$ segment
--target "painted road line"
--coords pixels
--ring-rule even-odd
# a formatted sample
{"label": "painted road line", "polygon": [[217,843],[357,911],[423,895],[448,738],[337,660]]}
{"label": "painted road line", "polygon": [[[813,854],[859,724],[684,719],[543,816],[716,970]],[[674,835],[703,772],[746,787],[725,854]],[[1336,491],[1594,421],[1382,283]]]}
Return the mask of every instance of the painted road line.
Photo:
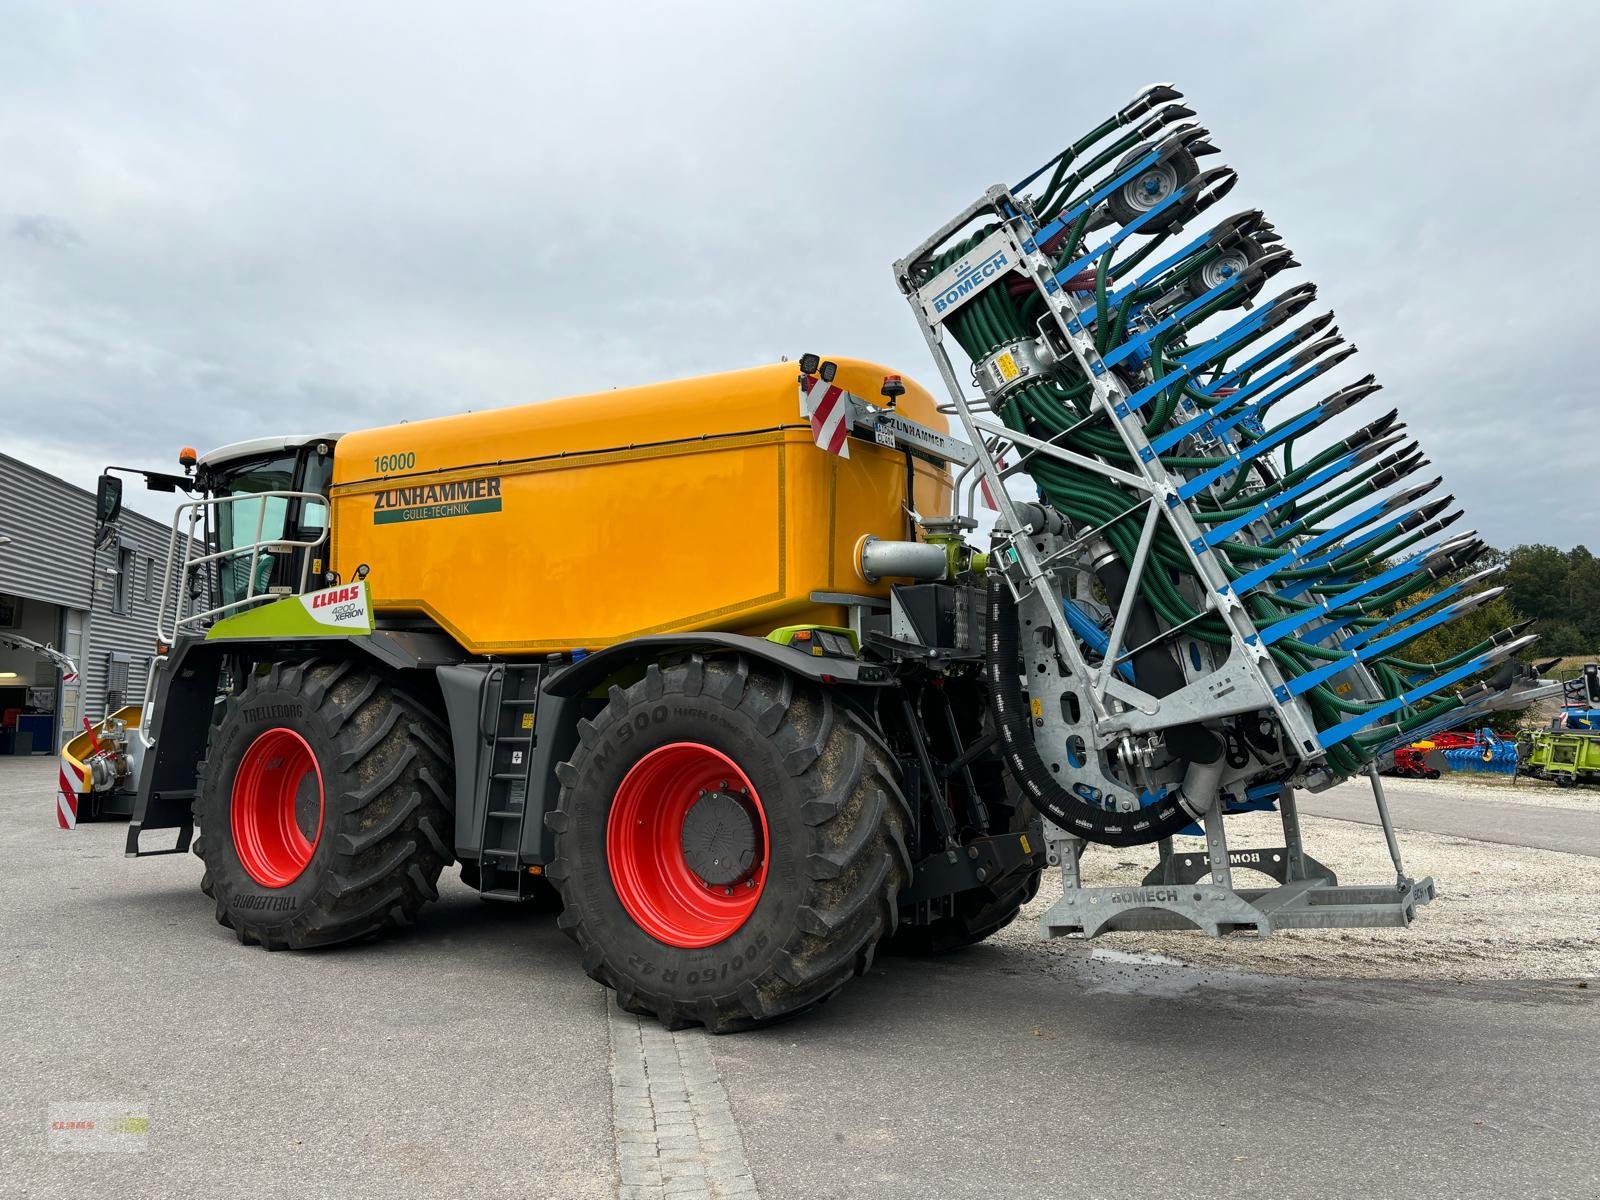
{"label": "painted road line", "polygon": [[708,1049],[708,1035],[698,1028],[671,1033],[654,1021],[623,1012],[608,989],[607,1010],[611,1055],[612,1101],[621,1200],[677,1199],[748,1200],[759,1196],[732,1108]]}

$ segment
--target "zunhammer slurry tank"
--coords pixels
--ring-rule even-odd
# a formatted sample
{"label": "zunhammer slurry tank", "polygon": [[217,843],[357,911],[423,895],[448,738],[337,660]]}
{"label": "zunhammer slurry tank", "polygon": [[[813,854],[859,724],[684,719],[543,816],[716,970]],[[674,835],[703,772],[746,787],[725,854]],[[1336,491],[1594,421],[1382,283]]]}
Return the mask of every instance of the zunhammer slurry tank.
{"label": "zunhammer slurry tank", "polygon": [[[1261,212],[1207,216],[1235,181],[1174,89],[1155,86],[1013,187],[993,187],[895,265],[944,384],[942,400],[884,366],[816,353],[746,371],[349,433],[267,438],[181,459],[184,474],[143,473],[152,485],[190,493],[175,519],[168,589],[144,720],[129,854],[198,851],[219,923],[268,948],[326,946],[413,924],[450,864],[487,899],[557,906],[586,966],[628,1009],[724,1032],[788,1015],[828,997],[886,950],[946,951],[979,941],[1014,919],[1049,865],[1064,872],[1064,896],[1042,919],[1046,935],[1191,926],[1207,932],[1408,924],[1433,887],[1404,873],[1374,765],[1394,747],[1552,690],[1512,657],[1532,640],[1512,629],[1442,664],[1405,659],[1406,642],[1493,597],[1474,536],[1461,533],[1396,412],[1354,416],[1378,384],[1333,374],[1351,353],[1305,283],[1267,291],[1295,262]],[[1396,878],[1343,886],[1302,847],[1293,797],[1362,772],[1371,776]],[[1153,847],[1143,887],[1084,887],[1079,859],[1094,844]],[[1282,813],[1283,845],[1229,851],[1228,816],[1267,808]],[[975,545],[979,495],[994,504],[993,530]],[[106,476],[101,517],[116,521],[121,484]],[[1247,865],[1271,886],[1235,887]]]}

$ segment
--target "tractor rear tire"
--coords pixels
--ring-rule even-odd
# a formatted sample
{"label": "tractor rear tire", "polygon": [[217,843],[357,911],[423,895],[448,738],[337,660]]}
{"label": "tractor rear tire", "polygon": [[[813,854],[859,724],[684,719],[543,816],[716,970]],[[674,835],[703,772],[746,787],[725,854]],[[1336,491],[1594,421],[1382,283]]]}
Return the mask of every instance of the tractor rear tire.
{"label": "tractor rear tire", "polygon": [[234,930],[239,940],[273,949],[319,947],[348,942],[413,924],[422,905],[436,898],[439,873],[455,856],[444,840],[452,828],[450,809],[453,782],[448,732],[433,713],[389,678],[346,659],[273,664],[265,675],[251,674],[242,692],[227,700],[198,771],[195,818],[205,834],[195,845],[206,867],[201,889],[215,900],[217,921]]}
{"label": "tractor rear tire", "polygon": [[546,822],[556,836],[554,860],[546,870],[566,905],[558,924],[580,945],[586,972],[615,991],[624,1010],[654,1016],[670,1029],[700,1023],[718,1034],[787,1018],[825,1000],[870,967],[876,947],[898,923],[897,897],[912,873],[904,835],[910,819],[892,757],[877,736],[823,688],[736,658],[693,658],[684,663],[649,667],[644,678],[626,689],[611,687],[607,706],[591,721],[579,722],[580,741],[570,761],[557,766],[561,798]]}

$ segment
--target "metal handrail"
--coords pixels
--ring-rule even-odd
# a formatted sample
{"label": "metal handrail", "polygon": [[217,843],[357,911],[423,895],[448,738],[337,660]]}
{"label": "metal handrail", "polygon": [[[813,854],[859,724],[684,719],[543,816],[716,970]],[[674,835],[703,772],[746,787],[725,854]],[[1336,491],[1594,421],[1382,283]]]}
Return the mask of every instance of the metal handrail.
{"label": "metal handrail", "polygon": [[159,672],[167,660],[167,654],[157,654],[150,657],[141,703],[141,719],[137,734],[140,741],[146,749],[154,748],[155,741],[149,732],[153,726],[156,678]]}
{"label": "metal handrail", "polygon": [[[284,552],[315,549],[326,541],[330,532],[326,525],[315,539],[283,537],[266,539],[262,537],[269,498],[309,501],[326,506],[329,501],[321,493],[297,491],[267,491],[192,500],[175,508],[155,635],[161,645],[171,645],[181,627],[203,623],[221,614],[290,594],[299,594],[307,591],[311,554],[302,555],[298,590],[294,593],[255,590],[261,551]],[[249,553],[246,594],[238,599],[183,616],[182,611],[194,568],[239,557]],[[206,520],[211,508],[245,501],[260,502],[253,541],[198,555],[194,554],[195,545],[208,546],[205,538]],[[177,589],[173,589],[173,575],[178,556],[180,531],[185,542]],[[220,567],[216,573],[220,587]],[[169,629],[169,603],[172,607]],[[187,516],[187,527],[180,529]]]}

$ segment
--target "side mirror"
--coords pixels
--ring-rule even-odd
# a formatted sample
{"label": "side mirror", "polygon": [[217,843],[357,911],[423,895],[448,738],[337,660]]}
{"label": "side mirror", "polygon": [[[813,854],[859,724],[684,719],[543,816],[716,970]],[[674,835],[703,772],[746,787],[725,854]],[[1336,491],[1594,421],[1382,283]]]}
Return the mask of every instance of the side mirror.
{"label": "side mirror", "polygon": [[122,509],[123,482],[120,478],[107,474],[102,474],[98,480],[96,498],[96,512],[97,524],[102,527],[111,523],[119,516]]}

